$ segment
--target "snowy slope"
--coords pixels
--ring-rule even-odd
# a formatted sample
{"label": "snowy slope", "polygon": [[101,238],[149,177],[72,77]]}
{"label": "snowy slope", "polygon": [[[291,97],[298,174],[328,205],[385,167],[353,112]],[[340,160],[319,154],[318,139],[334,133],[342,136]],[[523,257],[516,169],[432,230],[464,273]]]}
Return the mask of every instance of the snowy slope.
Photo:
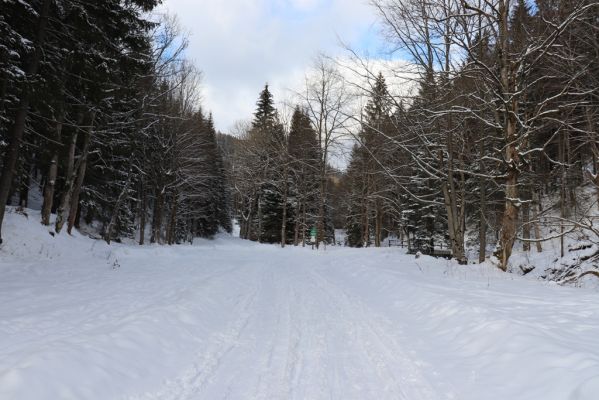
{"label": "snowy slope", "polygon": [[191,246],[162,247],[109,246],[77,235],[52,237],[38,224],[39,216],[31,211],[28,219],[16,214],[7,215],[6,243],[0,253],[0,399],[137,399],[406,399],[596,400],[599,392],[599,292],[561,287],[481,267],[464,267],[425,257],[416,260],[397,249],[349,249],[330,247],[325,251],[257,245],[225,237]]}
{"label": "snowy slope", "polygon": [[[599,205],[597,201],[597,187],[587,184],[576,188],[576,207],[568,213],[563,223],[561,220],[560,200],[559,195],[553,194],[543,196],[542,201],[544,212],[538,220],[538,225],[542,239],[541,244],[542,252],[537,252],[536,243],[530,243],[530,251],[523,251],[524,243],[520,240],[516,241],[508,265],[509,272],[545,280],[557,282],[561,285],[566,285],[599,290],[599,237],[596,229],[591,230],[580,227],[573,230],[572,221],[583,224],[596,223],[599,219]],[[469,261],[478,260],[478,226],[471,225],[467,235],[466,245]],[[493,240],[495,235],[487,234],[487,256],[493,253],[496,244]],[[564,256],[560,255],[562,243],[559,233],[563,224],[565,233],[563,240]],[[522,235],[521,230],[517,235]]]}

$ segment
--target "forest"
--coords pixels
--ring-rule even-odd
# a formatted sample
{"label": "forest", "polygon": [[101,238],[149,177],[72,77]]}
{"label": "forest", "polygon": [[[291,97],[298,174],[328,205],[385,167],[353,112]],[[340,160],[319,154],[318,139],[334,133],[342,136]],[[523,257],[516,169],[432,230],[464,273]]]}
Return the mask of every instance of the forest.
{"label": "forest", "polygon": [[[231,230],[236,222],[242,239],[285,245],[332,244],[369,248],[399,242],[427,255],[443,247],[461,264],[489,259],[505,271],[515,248],[542,253],[546,241],[561,240],[561,257],[568,251],[564,237],[599,243],[596,223],[599,189],[597,130],[599,119],[599,3],[591,0],[370,0],[379,18],[388,60],[384,68],[348,47],[345,60],[319,55],[301,87],[284,104],[276,102],[267,84],[257,96],[256,112],[231,132],[216,132],[212,114],[201,107],[200,69],[185,58],[187,41],[174,17],[150,17],[159,0],[86,2],[47,0],[30,1],[4,0],[0,17],[0,226],[8,204],[24,211],[38,192],[42,225],[51,225],[51,235],[77,228],[110,242],[128,238],[143,243],[177,244]],[[334,164],[339,152],[347,152],[345,167]],[[343,243],[335,237],[338,230],[346,232]]]}
{"label": "forest", "polygon": [[0,400],[213,400],[598,400],[599,386],[599,0],[0,0]]}
{"label": "forest", "polygon": [[228,192],[223,161],[219,151],[212,116],[201,109],[199,98],[199,72],[184,56],[186,42],[174,18],[148,19],[148,13],[158,4],[157,0],[85,2],[48,0],[27,2],[10,0],[3,2],[0,21],[0,132],[2,159],[2,174],[0,180],[0,224],[8,203],[27,208],[31,189],[41,192],[41,224],[50,225],[52,212],[56,214],[52,234],[86,225],[107,242],[125,237],[137,237],[140,242],[173,244],[231,229]]}
{"label": "forest", "polygon": [[[597,95],[599,71],[599,9],[593,1],[544,1],[533,4],[521,1],[379,1],[372,2],[383,22],[385,37],[392,51],[407,59],[382,72],[354,51],[348,64],[319,58],[291,118],[287,133],[272,109],[268,87],[261,93],[254,121],[244,132],[233,160],[234,209],[241,224],[241,237],[273,243],[302,243],[312,226],[317,226],[318,242],[334,243],[334,228],[344,228],[348,246],[378,246],[391,235],[415,249],[427,254],[444,245],[460,263],[468,262],[467,247],[474,248],[479,263],[490,257],[505,271],[514,247],[521,244],[523,250],[542,252],[544,242],[560,238],[563,258],[565,235],[596,243],[597,185]],[[339,171],[329,164],[331,149],[343,135],[355,139],[347,170]],[[404,81],[403,88],[394,88],[387,83],[386,76]],[[356,112],[354,97],[367,98],[366,105]],[[349,69],[354,79],[343,71]]]}

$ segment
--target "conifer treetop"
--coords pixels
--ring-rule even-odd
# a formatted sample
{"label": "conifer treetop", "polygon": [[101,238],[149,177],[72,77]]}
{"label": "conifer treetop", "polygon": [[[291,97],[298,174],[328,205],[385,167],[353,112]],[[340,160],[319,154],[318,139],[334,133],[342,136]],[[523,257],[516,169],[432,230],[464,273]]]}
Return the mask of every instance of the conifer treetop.
{"label": "conifer treetop", "polygon": [[261,92],[257,103],[257,107],[256,111],[254,115],[253,127],[256,128],[268,126],[272,126],[276,119],[276,110],[274,106],[273,96],[269,89],[269,85],[267,83],[264,88]]}

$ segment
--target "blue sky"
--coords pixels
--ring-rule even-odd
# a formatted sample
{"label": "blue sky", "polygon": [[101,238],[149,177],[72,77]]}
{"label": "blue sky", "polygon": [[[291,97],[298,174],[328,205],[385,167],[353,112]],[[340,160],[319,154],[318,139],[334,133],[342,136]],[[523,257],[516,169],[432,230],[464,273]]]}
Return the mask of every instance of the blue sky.
{"label": "blue sky", "polygon": [[314,57],[320,52],[341,56],[345,53],[339,45],[339,39],[360,51],[369,51],[372,56],[380,47],[375,13],[365,0],[165,0],[163,8],[178,15],[181,25],[191,34],[188,55],[203,72],[203,106],[213,112],[217,128],[228,133],[236,121],[251,118],[259,92],[267,81],[271,85],[276,100],[283,101],[288,94],[286,90],[298,85]]}

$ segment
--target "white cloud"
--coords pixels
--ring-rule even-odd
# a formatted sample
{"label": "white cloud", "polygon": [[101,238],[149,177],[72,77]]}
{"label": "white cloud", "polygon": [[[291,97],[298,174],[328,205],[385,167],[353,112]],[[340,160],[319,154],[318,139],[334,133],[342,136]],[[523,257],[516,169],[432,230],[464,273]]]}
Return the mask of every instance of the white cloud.
{"label": "white cloud", "polygon": [[290,0],[290,2],[294,8],[304,11],[312,10],[322,3],[322,1],[320,0]]}
{"label": "white cloud", "polygon": [[217,128],[227,132],[238,119],[251,118],[259,92],[267,81],[271,84],[276,100],[282,100],[285,96],[285,90],[294,84],[309,66],[314,56],[321,51],[331,54],[340,54],[344,52],[338,45],[338,37],[345,42],[359,46],[364,36],[373,34],[374,12],[363,0],[205,0],[166,0],[162,8],[178,15],[181,25],[191,33],[188,54],[203,72],[204,108],[213,112]]}

